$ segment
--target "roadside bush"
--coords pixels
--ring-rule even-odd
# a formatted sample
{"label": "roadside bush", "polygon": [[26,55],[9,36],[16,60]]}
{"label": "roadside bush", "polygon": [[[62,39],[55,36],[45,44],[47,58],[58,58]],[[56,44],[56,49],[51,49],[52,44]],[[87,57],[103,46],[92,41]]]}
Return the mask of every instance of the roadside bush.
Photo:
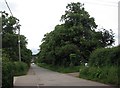
{"label": "roadside bush", "polygon": [[14,63],[9,60],[9,55],[8,55],[4,53],[2,53],[2,88],[12,88],[13,87],[13,83],[14,69]]}
{"label": "roadside bush", "polygon": [[14,70],[13,71],[14,67],[14,64],[11,62],[3,62],[2,65],[2,88],[12,88],[13,86],[13,82]]}
{"label": "roadside bush", "polygon": [[14,76],[17,76],[26,74],[28,70],[28,65],[26,63],[22,62],[11,62],[5,54],[3,54],[2,59],[2,88],[13,88],[13,84]]}
{"label": "roadside bush", "polygon": [[91,56],[90,54],[89,65],[92,66],[99,66],[97,67],[105,66],[109,66],[107,65],[112,66],[118,66],[118,62],[120,61],[120,45],[119,47],[109,48],[104,48],[98,49],[92,52]]}
{"label": "roadside bush", "polygon": [[80,70],[80,77],[88,79],[97,81],[110,84],[116,84],[114,85],[120,84],[120,82],[118,76],[119,78],[118,74],[119,75],[118,71],[119,73],[118,69],[119,65],[118,63],[120,62],[120,46],[116,47],[110,48],[104,48],[96,49],[95,52],[94,50],[90,56],[89,62],[88,63],[88,67],[81,67]]}
{"label": "roadside bush", "polygon": [[26,63],[22,62],[14,62],[14,66],[15,64],[14,69],[14,75],[17,76],[23,75],[27,74],[27,72],[29,68],[29,67]]}
{"label": "roadside bush", "polygon": [[80,70],[80,78],[83,78],[92,80],[101,82],[109,84],[116,84],[114,85],[120,84],[119,82],[118,84],[118,71],[117,73],[118,69],[118,68],[114,66],[108,67],[110,66],[105,66],[107,67],[99,67],[101,68],[95,67],[81,67]]}

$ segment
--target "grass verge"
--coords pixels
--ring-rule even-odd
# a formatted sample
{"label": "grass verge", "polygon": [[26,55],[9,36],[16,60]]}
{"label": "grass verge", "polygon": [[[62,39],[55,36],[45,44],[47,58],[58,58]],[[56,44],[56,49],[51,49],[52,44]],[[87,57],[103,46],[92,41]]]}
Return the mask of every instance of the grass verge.
{"label": "grass verge", "polygon": [[67,67],[57,66],[50,65],[43,63],[37,63],[37,65],[44,68],[49,69],[53,71],[56,71],[62,73],[66,73],[79,72],[79,70],[80,66]]}
{"label": "grass verge", "polygon": [[116,85],[120,84],[118,80],[118,68],[113,66],[109,67],[111,66],[107,66],[105,67],[99,67],[101,68],[95,67],[80,67],[80,76],[79,74],[80,78],[82,78],[87,79],[100,82],[102,83]]}

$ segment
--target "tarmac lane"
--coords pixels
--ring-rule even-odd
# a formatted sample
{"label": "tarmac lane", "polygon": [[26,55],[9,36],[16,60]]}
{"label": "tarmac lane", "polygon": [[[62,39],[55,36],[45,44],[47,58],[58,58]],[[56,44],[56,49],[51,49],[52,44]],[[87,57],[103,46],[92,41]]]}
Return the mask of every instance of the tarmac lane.
{"label": "tarmac lane", "polygon": [[85,87],[89,88],[87,87],[91,88],[89,87],[94,88],[114,88],[110,86],[105,84],[92,81],[79,78],[69,75],[61,73],[56,72],[46,69],[45,69],[41,67],[36,66],[38,65],[33,64],[32,63],[29,71],[27,75],[23,76],[15,77],[14,80],[15,80],[14,83],[14,88],[51,88],[55,87],[60,88],[62,87],[63,88],[63,87],[68,88],[85,88],[83,87],[87,88]]}

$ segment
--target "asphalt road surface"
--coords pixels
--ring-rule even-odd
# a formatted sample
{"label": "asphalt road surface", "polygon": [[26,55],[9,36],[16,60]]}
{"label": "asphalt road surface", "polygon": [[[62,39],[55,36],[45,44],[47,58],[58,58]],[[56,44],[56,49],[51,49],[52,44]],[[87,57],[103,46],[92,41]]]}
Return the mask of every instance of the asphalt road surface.
{"label": "asphalt road surface", "polygon": [[41,67],[36,66],[38,65],[32,64],[31,63],[31,67],[27,75],[23,76],[15,77],[14,80],[14,85],[15,87],[13,88],[27,88],[28,85],[28,88],[41,88],[42,86],[46,87],[44,86],[65,86],[63,87],[67,86],[65,87],[69,86],[70,88],[70,86],[79,87],[77,88],[82,87],[92,87],[90,88],[94,87],[99,88],[99,87],[104,88],[112,88],[108,85],[100,83],[87,80],[75,77],[69,75],[56,72],[46,69],[45,69]]}

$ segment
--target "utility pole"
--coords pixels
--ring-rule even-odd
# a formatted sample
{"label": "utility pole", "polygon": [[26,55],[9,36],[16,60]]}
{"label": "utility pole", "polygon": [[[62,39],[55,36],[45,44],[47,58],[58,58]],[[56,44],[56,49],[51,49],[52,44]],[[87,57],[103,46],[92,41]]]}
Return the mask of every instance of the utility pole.
{"label": "utility pole", "polygon": [[2,87],[2,79],[1,81],[2,77],[2,11],[0,11],[0,88]]}
{"label": "utility pole", "polygon": [[[3,50],[2,49],[2,11],[0,11],[0,50]],[[0,52],[0,57],[1,55],[1,51]]]}
{"label": "utility pole", "polygon": [[120,0],[118,3],[118,45],[120,45]]}
{"label": "utility pole", "polygon": [[19,60],[21,63],[21,54],[20,41],[20,29],[18,29],[18,42],[19,54]]}
{"label": "utility pole", "polygon": [[17,21],[16,25],[16,29],[18,29],[18,43],[19,55],[19,60],[21,63],[21,53],[20,40],[20,27],[18,26],[20,26]]}

